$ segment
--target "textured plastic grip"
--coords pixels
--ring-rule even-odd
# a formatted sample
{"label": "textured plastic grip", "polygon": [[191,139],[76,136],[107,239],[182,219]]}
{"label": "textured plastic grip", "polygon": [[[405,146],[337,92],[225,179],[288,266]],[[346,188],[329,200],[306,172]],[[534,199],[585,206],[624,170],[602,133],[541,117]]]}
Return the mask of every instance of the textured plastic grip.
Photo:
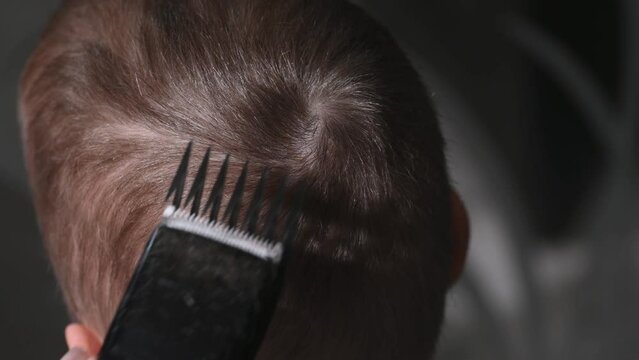
{"label": "textured plastic grip", "polygon": [[160,226],[152,236],[142,257],[105,340],[99,359],[104,360],[214,360],[234,360],[253,359],[260,345],[269,322],[281,287],[282,263],[264,260],[251,254],[198,235]]}

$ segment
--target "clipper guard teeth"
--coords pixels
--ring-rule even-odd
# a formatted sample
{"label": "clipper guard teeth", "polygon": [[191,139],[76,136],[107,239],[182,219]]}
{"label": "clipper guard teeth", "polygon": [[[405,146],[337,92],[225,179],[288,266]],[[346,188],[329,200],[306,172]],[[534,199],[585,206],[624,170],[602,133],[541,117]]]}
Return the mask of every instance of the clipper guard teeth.
{"label": "clipper guard teeth", "polygon": [[210,148],[208,148],[203,160],[199,168],[190,191],[186,201],[187,206],[192,200],[191,214],[197,216],[199,215],[201,199],[204,191],[206,176],[210,154]]}
{"label": "clipper guard teeth", "polygon": [[235,228],[238,220],[240,208],[247,176],[248,168],[248,160],[244,165],[240,176],[237,182],[224,214],[224,219],[227,224],[230,228]]}
{"label": "clipper guard teeth", "polygon": [[204,209],[205,213],[209,208],[211,209],[209,217],[209,221],[213,222],[218,220],[218,215],[220,210],[223,193],[224,186],[229,163],[229,155],[226,155],[225,159],[213,187],[208,201]]}
{"label": "clipper guard teeth", "polygon": [[262,172],[260,179],[254,193],[245,218],[244,225],[243,227],[250,233],[255,233],[258,219],[260,213],[262,197],[265,185],[266,177],[269,170],[265,168]]}
{"label": "clipper guard teeth", "polygon": [[167,194],[166,201],[168,201],[173,194],[174,198],[172,203],[175,208],[180,208],[186,180],[188,173],[188,167],[192,149],[192,142],[189,142],[186,150],[183,156],[180,164]]}
{"label": "clipper guard teeth", "polygon": [[[250,201],[244,201],[249,173],[249,161],[245,161],[241,172],[234,185],[230,198],[223,209],[223,202],[231,158],[227,154],[218,172],[205,204],[201,206],[205,194],[207,174],[211,157],[211,149],[208,148],[198,168],[184,203],[182,201],[189,172],[189,164],[193,151],[193,143],[189,142],[172,182],[166,199],[171,205],[165,213],[165,217],[179,213],[182,218],[186,215],[190,216],[196,223],[222,226],[231,231],[265,241],[275,241],[274,237],[279,234],[279,242],[285,242],[294,236],[300,214],[300,209],[302,194],[301,190],[296,191],[292,198],[286,219],[281,221],[281,215],[287,192],[287,179],[285,175],[276,185],[276,190],[269,202],[268,210],[262,211],[262,207],[266,207],[265,196],[269,177],[272,173],[269,168],[263,167]],[[242,209],[243,204],[247,204],[248,208]]]}

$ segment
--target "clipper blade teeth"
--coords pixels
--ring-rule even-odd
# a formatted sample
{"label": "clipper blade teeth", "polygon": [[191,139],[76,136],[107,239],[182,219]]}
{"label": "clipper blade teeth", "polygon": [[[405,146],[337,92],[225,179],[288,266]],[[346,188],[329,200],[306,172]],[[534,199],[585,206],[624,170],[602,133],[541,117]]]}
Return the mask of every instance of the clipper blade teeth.
{"label": "clipper blade teeth", "polygon": [[269,241],[236,228],[230,228],[224,224],[208,222],[206,218],[200,217],[195,217],[184,210],[174,208],[170,205],[164,215],[163,225],[169,228],[195,234],[246,252],[263,259],[279,262],[284,254],[284,249],[282,243]]}

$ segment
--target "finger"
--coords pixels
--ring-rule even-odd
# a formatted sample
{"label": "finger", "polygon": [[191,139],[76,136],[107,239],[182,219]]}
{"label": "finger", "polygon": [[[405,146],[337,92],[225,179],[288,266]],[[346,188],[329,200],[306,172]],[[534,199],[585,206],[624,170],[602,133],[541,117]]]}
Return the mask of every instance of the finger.
{"label": "finger", "polygon": [[61,360],[93,360],[96,358],[91,358],[88,354],[81,349],[77,348],[72,348],[68,353],[63,356]]}
{"label": "finger", "polygon": [[94,332],[82,324],[75,323],[67,326],[65,330],[65,337],[69,349],[77,348],[84,351],[91,356],[97,356],[100,350],[101,344]]}

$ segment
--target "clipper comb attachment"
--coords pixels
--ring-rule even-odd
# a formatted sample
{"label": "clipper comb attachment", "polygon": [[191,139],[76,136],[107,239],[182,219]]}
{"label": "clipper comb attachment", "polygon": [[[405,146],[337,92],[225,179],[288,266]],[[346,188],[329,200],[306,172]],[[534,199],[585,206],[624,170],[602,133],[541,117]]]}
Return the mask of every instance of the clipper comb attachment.
{"label": "clipper comb attachment", "polygon": [[[251,195],[246,195],[250,164],[246,160],[234,184],[227,179],[232,161],[227,154],[207,195],[207,175],[211,160],[211,149],[206,150],[187,193],[186,189],[193,144],[189,143],[170,186],[166,199],[167,203],[161,221],[150,238],[108,332],[100,354],[100,360],[249,360],[255,358],[273,313],[277,299],[282,288],[287,256],[296,232],[302,193],[298,191],[292,202],[287,199],[287,179],[268,181],[272,170],[262,169]],[[267,185],[273,181],[274,193],[269,195]],[[287,215],[282,215],[285,201],[288,206]]]}
{"label": "clipper comb attachment", "polygon": [[211,149],[208,148],[201,162],[185,201],[182,203],[193,145],[189,143],[180,163],[165,200],[169,203],[163,214],[163,224],[170,228],[187,231],[215,240],[265,259],[280,261],[283,251],[283,243],[293,236],[299,214],[299,209],[292,208],[281,232],[286,235],[280,242],[273,241],[285,193],[287,179],[285,177],[279,182],[277,191],[268,210],[264,215],[263,227],[258,230],[258,221],[262,214],[263,200],[269,169],[263,169],[247,208],[244,212],[244,218],[240,219],[241,208],[243,201],[248,174],[249,162],[245,161],[222,216],[220,216],[230,159],[230,155],[226,155],[204,207],[201,207],[206,185],[206,176],[209,165]]}

